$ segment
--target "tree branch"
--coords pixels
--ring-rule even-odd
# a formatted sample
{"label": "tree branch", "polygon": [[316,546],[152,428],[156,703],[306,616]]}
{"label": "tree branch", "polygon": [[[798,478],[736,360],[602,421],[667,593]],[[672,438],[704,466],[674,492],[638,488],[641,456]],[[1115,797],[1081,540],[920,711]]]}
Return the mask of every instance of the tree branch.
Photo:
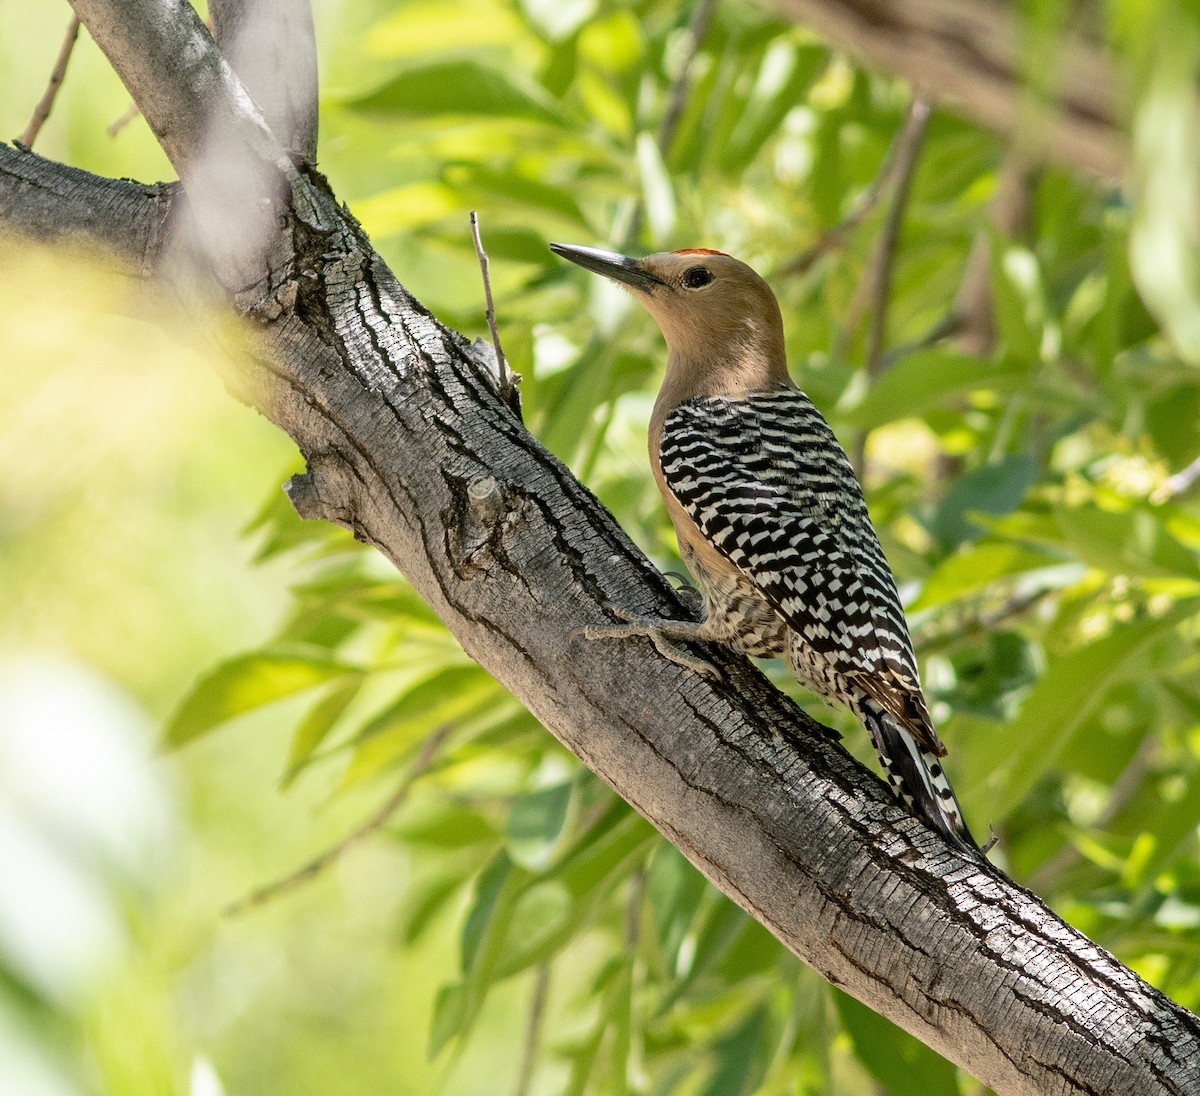
{"label": "tree branch", "polygon": [[32,115],[29,123],[19,139],[19,143],[30,149],[52,110],[76,42],[81,24],[77,16],[73,16],[69,23],[64,39],[47,83],[47,86]]}
{"label": "tree branch", "polygon": [[[1061,64],[1055,78],[1056,102],[1040,102],[1028,86],[1021,65],[1021,26],[1018,6],[1005,0],[773,0],[774,6],[789,17],[808,26],[830,42],[864,59],[870,66],[903,77],[922,93],[956,107],[979,124],[1020,139],[1030,160],[1049,159],[1108,177],[1120,177],[1127,161],[1127,141],[1120,127],[1114,66],[1098,35],[1065,32],[1059,50]],[[1096,5],[1083,5],[1084,13],[1100,18]]]}
{"label": "tree branch", "polygon": [[315,164],[318,132],[318,109],[316,47],[311,7],[307,0],[210,0],[209,11],[216,39],[224,55],[280,144],[299,162]]}

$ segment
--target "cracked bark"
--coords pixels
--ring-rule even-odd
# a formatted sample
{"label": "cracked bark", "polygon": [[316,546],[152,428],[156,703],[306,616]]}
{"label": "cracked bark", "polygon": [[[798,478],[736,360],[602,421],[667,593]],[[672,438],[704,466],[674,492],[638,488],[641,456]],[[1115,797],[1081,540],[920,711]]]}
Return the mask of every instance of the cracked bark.
{"label": "cracked bark", "polygon": [[[588,491],[532,437],[498,395],[494,356],[438,322],[399,284],[318,173],[284,166],[252,119],[247,145],[287,182],[276,235],[265,255],[219,254],[213,265],[234,308],[246,318],[243,352],[228,379],[235,392],[288,432],[306,457],[309,472],[290,481],[288,492],[301,516],[336,521],[384,553],[429,601],[470,655],[503,682],[557,737],[665,834],[713,881],[812,967],[1002,1093],[1103,1093],[1113,1096],[1200,1093],[1200,1024],[990,865],[964,860],[892,800],[886,788],[744,661],[717,650],[704,652],[726,675],[711,682],[658,657],[648,642],[573,643],[576,626],[604,621],[609,603],[646,615],[685,615],[677,596]],[[0,144],[0,230],[88,241],[139,275],[172,278],[167,232],[177,191],[102,180]],[[210,59],[179,75],[155,57],[141,57],[139,72],[159,72],[135,93],[153,127],[181,146],[195,137],[170,126],[186,96],[168,97],[165,114],[156,115],[155,80],[198,77],[205,96],[230,90],[230,76]],[[219,187],[196,165],[193,149],[179,149],[191,204],[219,199]],[[75,0],[86,25],[140,0]],[[125,52],[165,48],[162,41],[133,45],[96,33],[120,72]],[[197,48],[217,49],[185,18],[176,35]],[[222,242],[202,235],[211,218],[191,230],[210,251]],[[266,193],[279,201],[278,179],[266,180]]]}

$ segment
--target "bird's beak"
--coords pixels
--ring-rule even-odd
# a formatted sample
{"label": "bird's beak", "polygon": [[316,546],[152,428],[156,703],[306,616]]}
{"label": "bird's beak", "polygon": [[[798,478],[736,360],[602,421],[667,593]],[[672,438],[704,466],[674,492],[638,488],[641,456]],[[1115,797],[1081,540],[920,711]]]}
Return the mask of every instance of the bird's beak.
{"label": "bird's beak", "polygon": [[649,293],[654,287],[663,285],[662,280],[645,270],[642,260],[598,249],[551,242],[550,248],[554,253],[586,269],[622,283],[637,291]]}

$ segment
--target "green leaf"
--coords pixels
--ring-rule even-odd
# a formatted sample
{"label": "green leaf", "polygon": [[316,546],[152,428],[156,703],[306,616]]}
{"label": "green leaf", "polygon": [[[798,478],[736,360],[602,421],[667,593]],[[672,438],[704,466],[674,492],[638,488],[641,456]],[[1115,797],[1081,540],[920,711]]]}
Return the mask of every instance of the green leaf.
{"label": "green leaf", "polygon": [[192,741],[232,718],[348,675],[361,675],[358,668],[331,658],[323,651],[256,651],[236,657],[222,664],[199,681],[183,701],[166,727],[165,746],[174,749]]}
{"label": "green leaf", "polygon": [[452,983],[439,988],[435,999],[433,1016],[430,1029],[428,1052],[429,1060],[434,1059],[451,1039],[462,1034],[469,1025],[469,995],[466,987],[461,983]]}
{"label": "green leaf", "polygon": [[850,426],[863,430],[871,430],[887,423],[910,418],[921,418],[934,409],[946,407],[975,391],[1001,393],[1019,390],[1027,384],[1027,370],[1019,367],[1004,367],[966,355],[935,349],[916,352],[899,360],[871,386],[858,402],[838,409],[838,418]]}
{"label": "green leaf", "polygon": [[1018,508],[1035,478],[1037,470],[1034,460],[1023,454],[1012,454],[997,461],[969,471],[956,479],[926,523],[931,533],[946,547],[953,547],[966,540],[978,538],[984,532],[973,519],[974,514],[1005,515]]}
{"label": "green leaf", "polygon": [[708,1083],[703,1090],[703,1096],[737,1096],[754,1091],[755,1080],[754,1059],[768,1029],[768,1011],[765,1006],[756,1009],[728,1036],[720,1040],[713,1049],[717,1064]]}
{"label": "green leaf", "polygon": [[1195,553],[1182,545],[1163,527],[1160,514],[1143,507],[1114,511],[1092,505],[1077,507],[1055,506],[1053,513],[1068,543],[1082,561],[1110,574],[1146,578],[1180,578],[1200,581],[1200,564]]}
{"label": "green leaf", "polygon": [[670,842],[661,842],[657,849],[649,870],[647,884],[647,898],[653,913],[659,942],[669,973],[673,976],[678,974],[680,951],[684,940],[696,917],[707,882],[697,869]]}
{"label": "green leaf", "polygon": [[563,831],[567,816],[574,782],[569,781],[535,791],[518,799],[513,805],[507,821],[508,851],[515,862],[535,871],[546,867]]}
{"label": "green leaf", "polygon": [[1142,655],[1149,646],[1173,632],[1180,623],[1200,612],[1200,601],[1193,599],[1175,606],[1173,610],[1156,619],[1124,625],[1110,635],[1052,660],[1047,670],[1028,695],[1017,716],[1001,733],[996,733],[988,740],[976,740],[971,761],[972,770],[990,763],[993,767],[987,779],[986,802],[989,817],[1002,819],[1021,802],[1043,776],[1054,767],[1073,735],[1086,726],[1112,687],[1137,672],[1143,664]]}
{"label": "green leaf", "polygon": [[456,724],[482,709],[502,709],[508,697],[485,671],[474,664],[458,664],[438,671],[406,690],[393,702],[366,722],[356,736],[357,747],[343,779],[343,786],[348,786],[373,774],[403,757],[430,733],[439,727]]}
{"label": "green leaf", "polygon": [[293,733],[291,746],[282,784],[284,788],[288,787],[304,768],[314,752],[326,738],[362,687],[362,677],[355,676],[346,680],[337,682],[311,707]]}
{"label": "green leaf", "polygon": [[1044,570],[1062,562],[1043,553],[1012,543],[989,542],[964,546],[960,551],[946,559],[925,582],[918,597],[908,609],[914,613],[979,594],[995,583],[1020,574]]}
{"label": "green leaf", "polygon": [[535,84],[509,72],[485,64],[476,59],[464,57],[421,62],[410,65],[373,92],[344,104],[349,109],[363,114],[396,118],[448,115],[477,115],[522,118],[558,125],[565,124],[566,119],[557,103]]}
{"label": "green leaf", "polygon": [[486,934],[489,930],[494,930],[497,910],[501,905],[501,895],[513,874],[514,864],[503,851],[496,856],[480,876],[476,886],[475,899],[464,924],[461,942],[461,960],[463,973],[468,973],[475,965]]}
{"label": "green leaf", "polygon": [[851,1040],[858,1059],[871,1075],[894,1096],[961,1096],[955,1067],[919,1041],[842,991],[833,989],[833,997],[843,1028]]}
{"label": "green leaf", "polygon": [[1027,363],[1040,361],[1044,312],[1039,272],[1035,256],[1026,249],[1012,246],[997,232],[989,230],[990,247],[989,252],[993,307],[1000,336],[1010,356]]}

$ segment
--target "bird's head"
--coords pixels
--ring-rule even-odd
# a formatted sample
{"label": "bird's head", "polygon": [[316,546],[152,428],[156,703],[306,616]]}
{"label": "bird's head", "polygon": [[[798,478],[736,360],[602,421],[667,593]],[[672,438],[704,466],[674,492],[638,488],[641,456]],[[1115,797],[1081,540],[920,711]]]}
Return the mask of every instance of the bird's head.
{"label": "bird's head", "polygon": [[737,392],[763,389],[788,381],[782,321],[775,293],[750,266],[722,252],[705,249],[688,249],[634,258],[597,249],[554,243],[550,250],[586,269],[605,276],[625,286],[656,320],[668,344],[670,371],[691,377],[697,392]]}

